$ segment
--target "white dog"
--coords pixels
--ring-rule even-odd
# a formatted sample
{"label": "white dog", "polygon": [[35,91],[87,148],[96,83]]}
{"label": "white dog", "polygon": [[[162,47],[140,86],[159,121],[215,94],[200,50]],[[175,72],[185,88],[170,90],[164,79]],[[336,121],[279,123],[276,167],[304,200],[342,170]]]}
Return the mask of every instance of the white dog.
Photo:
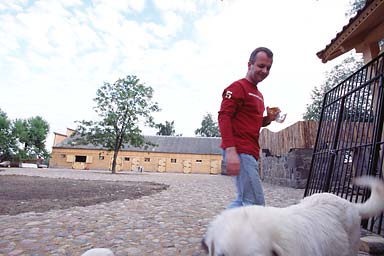
{"label": "white dog", "polygon": [[256,206],[248,206],[226,210],[212,221],[202,242],[204,248],[210,256],[333,256],[346,256],[357,255],[359,247],[360,235],[360,226],[361,220],[378,215],[384,210],[384,184],[381,180],[366,176],[355,179],[355,185],[371,187],[371,195],[368,201],[362,204],[355,204],[330,193],[319,193],[305,198],[298,204],[283,208]]}

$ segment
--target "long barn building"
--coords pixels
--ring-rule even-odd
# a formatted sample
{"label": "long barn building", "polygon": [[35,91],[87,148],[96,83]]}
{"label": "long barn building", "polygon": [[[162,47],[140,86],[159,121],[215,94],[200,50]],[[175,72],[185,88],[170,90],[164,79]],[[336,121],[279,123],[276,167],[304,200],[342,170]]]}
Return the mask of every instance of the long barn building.
{"label": "long barn building", "polygon": [[[191,173],[199,173],[216,174],[221,173],[222,152],[220,148],[221,138],[197,137],[165,136],[145,136],[145,139],[156,145],[146,148],[140,148],[124,145],[118,154],[116,171],[134,171],[141,170],[151,172],[168,172]],[[67,128],[67,135],[56,133],[49,166],[52,168],[64,168],[84,170],[110,170],[112,164],[113,152],[109,151],[104,148],[90,144],[85,145],[81,145],[75,142],[70,136],[73,130]]]}

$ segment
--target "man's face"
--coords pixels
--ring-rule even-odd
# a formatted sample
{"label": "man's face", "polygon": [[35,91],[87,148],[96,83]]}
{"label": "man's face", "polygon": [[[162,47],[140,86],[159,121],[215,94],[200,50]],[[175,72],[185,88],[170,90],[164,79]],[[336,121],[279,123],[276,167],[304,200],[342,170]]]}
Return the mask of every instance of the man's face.
{"label": "man's face", "polygon": [[253,63],[248,63],[248,70],[246,78],[255,85],[264,80],[269,74],[269,72],[273,62],[273,59],[269,57],[268,56],[265,52],[260,52],[256,54],[255,62]]}

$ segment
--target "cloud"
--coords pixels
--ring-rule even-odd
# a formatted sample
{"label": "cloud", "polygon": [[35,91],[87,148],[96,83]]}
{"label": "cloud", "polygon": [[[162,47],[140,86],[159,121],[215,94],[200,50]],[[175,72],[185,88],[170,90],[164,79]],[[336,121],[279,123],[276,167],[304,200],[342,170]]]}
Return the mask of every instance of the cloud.
{"label": "cloud", "polygon": [[[47,147],[51,146],[53,132],[65,133],[65,128],[75,128],[74,120],[91,119],[95,117],[93,109],[96,90],[105,82],[113,82],[128,75],[137,75],[141,82],[155,89],[154,100],[158,102],[162,112],[154,114],[157,122],[175,121],[176,132],[189,136],[194,136],[194,132],[200,125],[204,115],[211,112],[215,117],[219,108],[223,89],[235,80],[245,76],[249,54],[255,47],[263,45],[271,48],[275,54],[271,75],[259,85],[268,106],[279,106],[289,113],[285,123],[272,125],[271,129],[278,130],[301,119],[312,88],[322,82],[324,71],[328,65],[322,64],[315,54],[325,46],[347,22],[344,15],[348,0],[297,1],[215,0],[172,0],[137,1],[127,0],[116,1],[98,0],[91,1],[71,0],[51,1],[47,0],[29,1],[14,1],[0,4],[0,86],[10,97],[1,98],[0,108],[12,118],[27,118],[39,114],[51,124],[51,133]],[[146,129],[148,133],[156,134],[152,129]]]}
{"label": "cloud", "polygon": [[197,11],[196,3],[197,1],[181,0],[177,1],[167,0],[154,0],[154,3],[157,8],[161,11],[177,11],[183,13],[193,13]]}

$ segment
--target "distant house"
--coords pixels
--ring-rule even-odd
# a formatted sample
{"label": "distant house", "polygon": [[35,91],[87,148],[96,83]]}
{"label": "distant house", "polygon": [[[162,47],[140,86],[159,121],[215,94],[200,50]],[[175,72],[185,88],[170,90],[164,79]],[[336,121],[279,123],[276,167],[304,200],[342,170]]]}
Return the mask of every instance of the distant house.
{"label": "distant house", "polygon": [[[120,151],[117,160],[116,171],[136,171],[142,169],[149,172],[168,172],[191,173],[199,173],[216,174],[221,173],[221,167],[222,153],[220,147],[221,138],[198,137],[164,136],[145,136],[145,139],[153,143],[158,146],[150,146],[146,149],[133,147],[125,144]],[[51,158],[49,165],[52,168],[58,168],[106,170],[111,169],[113,152],[108,151],[104,148],[90,144],[85,145],[81,145],[75,142],[70,136],[74,130],[68,129],[66,135],[55,133],[55,143],[52,149]]]}

